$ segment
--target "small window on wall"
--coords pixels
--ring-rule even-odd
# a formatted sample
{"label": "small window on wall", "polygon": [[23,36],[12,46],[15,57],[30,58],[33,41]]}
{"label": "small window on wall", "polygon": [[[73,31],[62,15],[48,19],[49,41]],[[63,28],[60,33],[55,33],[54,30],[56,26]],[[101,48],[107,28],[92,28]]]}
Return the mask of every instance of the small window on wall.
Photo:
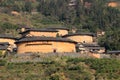
{"label": "small window on wall", "polygon": [[53,52],[56,53],[58,51],[55,49],[53,49]]}

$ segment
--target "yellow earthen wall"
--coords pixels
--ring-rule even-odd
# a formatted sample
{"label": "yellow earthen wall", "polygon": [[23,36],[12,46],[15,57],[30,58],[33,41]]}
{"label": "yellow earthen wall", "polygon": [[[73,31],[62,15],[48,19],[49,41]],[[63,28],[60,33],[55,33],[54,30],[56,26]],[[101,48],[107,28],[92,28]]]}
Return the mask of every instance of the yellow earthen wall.
{"label": "yellow earthen wall", "polygon": [[71,36],[67,37],[67,38],[77,42],[82,42],[82,44],[85,40],[85,43],[92,43],[93,41],[93,37],[92,36],[84,35],[80,35],[76,36]]}
{"label": "yellow earthen wall", "polygon": [[[52,42],[54,41],[44,42],[46,41],[42,42],[41,41],[39,42],[27,42],[18,44],[18,48],[17,53],[22,53],[31,52],[35,53],[33,52],[38,53],[36,52],[41,53],[45,53],[54,52],[55,48],[56,50],[56,52],[76,52],[75,45],[74,43],[64,42]],[[45,45],[48,44],[50,45]]]}
{"label": "yellow earthen wall", "polygon": [[56,37],[57,33],[58,32],[36,32],[32,31],[28,34],[26,35],[29,36],[41,36],[52,37]]}
{"label": "yellow earthen wall", "polygon": [[68,30],[58,30],[58,32],[59,36],[63,36],[67,34],[68,34]]}

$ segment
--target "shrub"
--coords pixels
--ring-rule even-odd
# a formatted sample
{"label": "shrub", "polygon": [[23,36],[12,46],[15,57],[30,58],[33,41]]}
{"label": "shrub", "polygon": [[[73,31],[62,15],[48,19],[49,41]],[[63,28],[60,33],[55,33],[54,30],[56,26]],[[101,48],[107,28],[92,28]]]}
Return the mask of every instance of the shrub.
{"label": "shrub", "polygon": [[0,66],[5,66],[6,62],[5,60],[0,60]]}

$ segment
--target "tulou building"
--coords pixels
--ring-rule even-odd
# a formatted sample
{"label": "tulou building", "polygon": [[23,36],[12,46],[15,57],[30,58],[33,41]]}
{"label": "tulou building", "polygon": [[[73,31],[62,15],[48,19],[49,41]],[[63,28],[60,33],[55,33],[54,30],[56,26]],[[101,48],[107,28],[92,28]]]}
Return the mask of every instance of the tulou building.
{"label": "tulou building", "polygon": [[73,34],[68,34],[63,36],[63,38],[67,38],[77,42],[78,43],[93,43],[93,39],[95,35],[92,33],[75,33]]}
{"label": "tulou building", "polygon": [[35,53],[51,53],[54,52],[52,53],[60,52],[58,53],[71,52],[76,52],[75,46],[76,44],[76,42],[68,39],[62,38],[47,37],[27,37],[23,38],[16,42],[16,43],[18,47],[17,51],[19,54],[26,53],[32,53],[30,52]]}
{"label": "tulou building", "polygon": [[77,52],[84,53],[104,53],[105,52],[105,48],[103,47],[101,47],[97,44],[96,39],[97,35],[93,33],[87,33],[83,32],[85,33],[76,33],[68,34],[61,37],[66,38],[67,38],[76,42],[77,42],[76,48]]}
{"label": "tulou building", "polygon": [[17,52],[18,54],[31,53],[71,53],[71,52],[75,53],[76,51],[76,46],[77,42],[66,38],[62,38],[61,36],[69,34],[68,33],[69,29],[64,27],[52,27],[52,28],[36,29],[27,29],[24,31],[20,32],[21,36],[22,34],[21,38],[20,38],[15,42],[17,46]]}
{"label": "tulou building", "polygon": [[56,37],[58,32],[59,31],[55,30],[49,29],[51,30],[45,29],[29,29],[27,30],[26,30],[20,33],[22,36],[22,37],[26,37],[39,36],[52,37]]}
{"label": "tulou building", "polygon": [[58,31],[58,35],[56,36],[63,36],[68,34],[69,30],[68,28],[64,27],[49,27],[45,29],[52,30],[57,30]]}

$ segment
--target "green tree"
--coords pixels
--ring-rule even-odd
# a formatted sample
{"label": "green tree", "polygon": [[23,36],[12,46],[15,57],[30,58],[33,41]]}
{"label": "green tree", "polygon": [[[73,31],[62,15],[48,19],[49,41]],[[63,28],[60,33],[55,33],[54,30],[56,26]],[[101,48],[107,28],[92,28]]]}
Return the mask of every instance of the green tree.
{"label": "green tree", "polygon": [[104,36],[99,39],[99,44],[102,46],[106,46],[104,47],[108,50],[120,50],[120,29],[115,29],[112,31],[107,31],[105,36]]}
{"label": "green tree", "polygon": [[31,12],[32,10],[32,2],[26,1],[24,7],[24,11]]}

